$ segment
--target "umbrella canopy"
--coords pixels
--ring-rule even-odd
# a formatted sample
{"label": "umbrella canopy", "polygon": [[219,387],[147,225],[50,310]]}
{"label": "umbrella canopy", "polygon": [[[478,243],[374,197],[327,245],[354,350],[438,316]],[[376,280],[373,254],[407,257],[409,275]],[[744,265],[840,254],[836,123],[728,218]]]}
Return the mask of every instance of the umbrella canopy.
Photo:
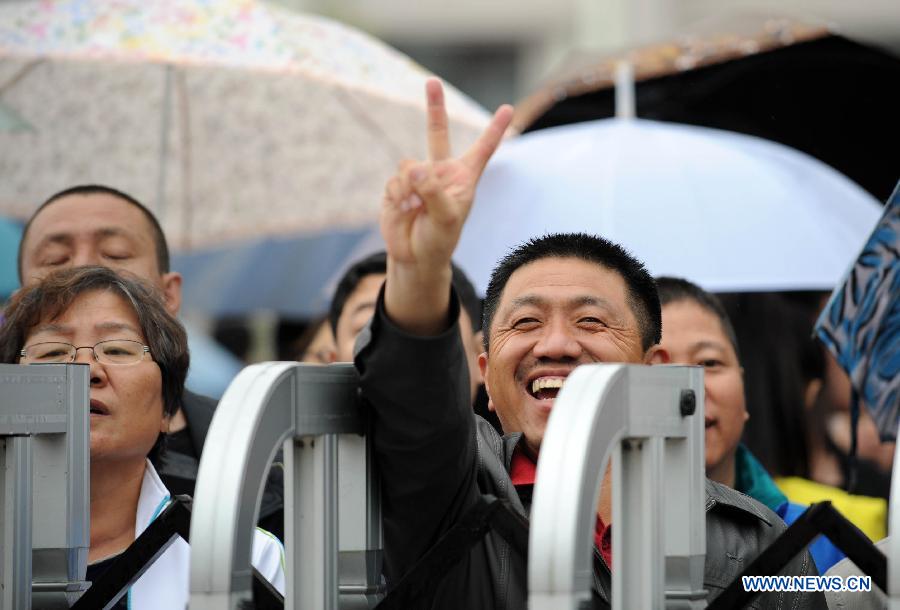
{"label": "umbrella canopy", "polygon": [[491,269],[509,249],[528,239],[549,232],[585,231],[598,234],[625,246],[646,263],[651,273],[686,277],[715,292],[797,289],[831,289],[837,284],[882,211],[880,205],[860,187],[822,163],[802,153],[768,141],[729,132],[641,120],[611,119],[537,131],[505,142],[489,164],[478,187],[475,202],[454,257],[481,291],[485,290]]}
{"label": "umbrella canopy", "polygon": [[290,238],[266,238],[238,244],[234,243],[187,253],[178,253],[173,257],[172,266],[184,275],[182,308],[215,317],[243,315],[256,310],[265,309],[293,318],[307,318],[318,315],[327,310],[333,288],[328,284],[350,252],[369,231],[367,227],[358,229],[336,230]]}
{"label": "umbrella canopy", "polygon": [[[898,184],[881,218],[848,274],[844,283],[836,289],[817,323],[816,333],[848,373],[856,396],[867,406],[880,431],[882,440],[895,442],[900,421],[900,184]],[[854,400],[853,409],[858,410],[858,400]]]}
{"label": "umbrella canopy", "polygon": [[[132,194],[157,214],[175,250],[189,251],[269,238],[310,237],[337,230],[350,231],[376,218],[384,184],[401,158],[425,155],[424,82],[429,74],[405,56],[369,36],[328,19],[298,14],[254,0],[156,0],[48,0],[0,4],[0,163],[0,213],[25,219],[49,194],[75,184],[104,183]],[[456,146],[468,145],[487,123],[487,113],[460,93],[448,87],[447,102]],[[199,267],[200,273],[231,274],[242,268]],[[255,306],[279,308],[280,304],[257,292]],[[277,260],[251,271],[278,275]],[[296,275],[299,261],[290,261],[290,271]]]}
{"label": "umbrella canopy", "polygon": [[[554,78],[516,105],[514,123],[522,132],[614,116],[614,67],[622,59],[633,63],[636,79],[636,110],[639,117],[731,130],[776,141],[815,156],[851,178],[883,202],[896,182],[900,151],[893,144],[900,136],[900,119],[895,102],[900,96],[900,57],[840,36],[819,24],[776,19],[731,19],[709,22],[676,40],[627,51],[611,57],[583,57],[571,60]],[[883,137],[871,139],[873,132]]]}

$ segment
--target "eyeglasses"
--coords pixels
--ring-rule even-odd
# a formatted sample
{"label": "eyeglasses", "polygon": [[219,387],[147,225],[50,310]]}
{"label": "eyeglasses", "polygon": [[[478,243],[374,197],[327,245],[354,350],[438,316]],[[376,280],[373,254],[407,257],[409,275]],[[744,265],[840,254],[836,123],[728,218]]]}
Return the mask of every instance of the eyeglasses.
{"label": "eyeglasses", "polygon": [[44,363],[65,363],[74,362],[80,349],[91,349],[95,360],[100,363],[118,365],[136,364],[142,360],[145,354],[150,353],[150,348],[137,341],[123,340],[107,340],[99,342],[92,346],[76,346],[63,342],[43,342],[27,346],[20,351],[21,364]]}

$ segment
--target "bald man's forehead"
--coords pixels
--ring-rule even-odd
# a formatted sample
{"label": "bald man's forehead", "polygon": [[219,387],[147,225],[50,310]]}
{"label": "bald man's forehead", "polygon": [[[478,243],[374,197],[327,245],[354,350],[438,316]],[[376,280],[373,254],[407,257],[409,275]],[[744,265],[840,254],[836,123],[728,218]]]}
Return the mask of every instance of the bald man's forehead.
{"label": "bald man's forehead", "polygon": [[141,209],[121,198],[107,193],[91,193],[89,194],[73,194],[62,197],[47,204],[32,217],[23,240],[30,242],[47,231],[48,225],[65,229],[68,226],[75,226],[78,220],[86,216],[102,215],[105,219],[104,228],[118,228],[146,237],[151,244],[154,242],[154,228]]}
{"label": "bald man's forehead", "polygon": [[137,275],[151,281],[156,280],[160,273],[157,256],[154,228],[141,210],[127,201],[105,193],[91,194],[74,194],[63,197],[48,204],[35,215],[23,236],[19,264],[23,283],[44,275],[58,267],[86,264],[95,264],[132,271]]}

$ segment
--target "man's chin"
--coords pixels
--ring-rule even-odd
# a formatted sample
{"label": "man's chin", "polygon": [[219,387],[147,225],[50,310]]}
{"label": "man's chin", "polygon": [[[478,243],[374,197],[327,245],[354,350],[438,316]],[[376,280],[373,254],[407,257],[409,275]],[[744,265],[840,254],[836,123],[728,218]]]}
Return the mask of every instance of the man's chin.
{"label": "man's chin", "polygon": [[549,417],[549,415],[555,403],[556,398],[546,399],[538,399],[530,395],[529,396],[529,408],[545,419]]}

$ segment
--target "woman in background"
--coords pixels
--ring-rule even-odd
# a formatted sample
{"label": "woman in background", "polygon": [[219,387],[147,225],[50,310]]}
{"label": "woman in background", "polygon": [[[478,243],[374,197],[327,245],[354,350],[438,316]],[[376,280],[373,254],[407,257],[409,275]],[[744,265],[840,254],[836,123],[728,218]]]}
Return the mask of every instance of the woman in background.
{"label": "woman in background", "polygon": [[[668,352],[671,363],[704,366],[705,406],[705,455],[707,476],[713,480],[729,486],[763,503],[790,524],[806,510],[807,506],[790,502],[765,469],[747,448],[740,443],[745,423],[749,418],[746,406],[743,378],[734,331],[722,305],[716,297],[686,280],[663,277],[656,280],[662,308],[662,348]],[[820,535],[810,546],[810,552],[821,574],[845,555],[825,537]]]}

